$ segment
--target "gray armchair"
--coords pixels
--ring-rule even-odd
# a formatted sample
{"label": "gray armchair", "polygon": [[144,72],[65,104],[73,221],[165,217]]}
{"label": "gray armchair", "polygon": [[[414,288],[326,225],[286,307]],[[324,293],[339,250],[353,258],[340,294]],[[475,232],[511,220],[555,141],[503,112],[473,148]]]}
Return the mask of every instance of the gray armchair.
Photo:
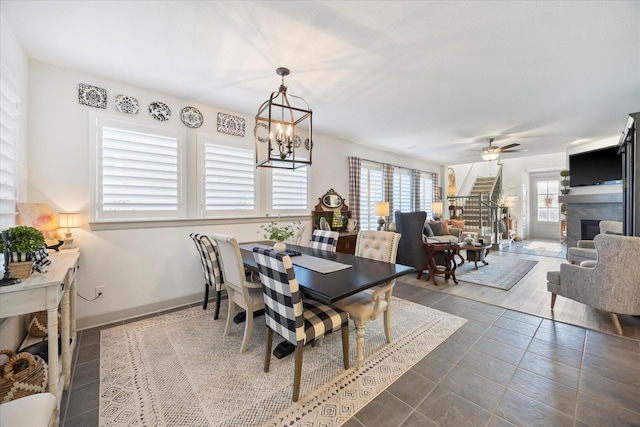
{"label": "gray armchair", "polygon": [[426,219],[426,212],[423,211],[403,213],[397,210],[395,214],[396,232],[402,236],[398,245],[396,263],[414,267],[418,273],[418,279],[422,276],[422,272],[426,268],[427,254],[422,238],[423,230]]}
{"label": "gray armchair", "polygon": [[[567,257],[570,263],[579,265],[582,261],[589,260],[597,260],[597,255],[593,240],[578,240],[576,247],[568,248]],[[601,221],[599,224],[600,234],[617,234],[621,235],[623,231],[623,223],[618,221]]]}
{"label": "gray armchair", "polygon": [[609,312],[619,335],[624,335],[617,314],[640,315],[640,245],[640,237],[633,237],[608,234],[597,234],[594,239],[595,249],[597,253],[597,262],[586,263],[582,266],[565,263],[560,265],[560,271],[547,272],[547,283],[548,291],[552,293],[551,307],[553,311],[557,295],[565,297],[603,311]]}

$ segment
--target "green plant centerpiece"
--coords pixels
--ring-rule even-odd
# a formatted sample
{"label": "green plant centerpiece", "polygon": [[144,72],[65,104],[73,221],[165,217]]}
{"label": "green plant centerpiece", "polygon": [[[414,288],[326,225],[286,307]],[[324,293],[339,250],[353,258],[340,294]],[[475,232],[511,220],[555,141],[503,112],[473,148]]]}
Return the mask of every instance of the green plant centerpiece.
{"label": "green plant centerpiece", "polygon": [[[3,231],[9,232],[9,250],[10,254],[9,261],[9,266],[12,277],[23,278],[29,277],[31,273],[34,262],[38,262],[38,267],[41,265],[47,266],[50,261],[46,260],[45,238],[41,231],[31,226],[16,226]],[[0,236],[0,243],[4,248],[4,242]],[[42,256],[37,256],[36,253],[43,251]]]}
{"label": "green plant centerpiece", "polygon": [[[286,246],[284,243],[284,241],[294,236],[295,232],[294,227],[290,223],[281,226],[276,223],[278,222],[272,220],[270,223],[261,225],[260,227],[262,231],[264,238],[271,241],[276,241],[276,244],[274,244],[274,249],[281,252],[286,250]],[[265,217],[271,218],[268,213]],[[277,219],[280,219],[279,215]]]}
{"label": "green plant centerpiece", "polygon": [[569,188],[570,182],[568,178],[570,175],[570,171],[568,170],[563,170],[559,173],[562,178],[563,179],[559,182],[563,187],[561,190],[561,195],[565,195],[569,194]]}

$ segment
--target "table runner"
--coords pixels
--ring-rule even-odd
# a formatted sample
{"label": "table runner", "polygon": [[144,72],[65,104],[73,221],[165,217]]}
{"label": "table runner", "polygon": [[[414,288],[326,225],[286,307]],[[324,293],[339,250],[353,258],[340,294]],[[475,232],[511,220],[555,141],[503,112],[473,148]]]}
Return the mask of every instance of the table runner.
{"label": "table runner", "polygon": [[[322,258],[304,254],[290,258],[293,264],[320,273],[325,274],[353,267],[351,265],[340,263]],[[269,248],[269,246],[260,244],[253,244],[249,243],[239,245],[240,248],[245,250],[252,251],[254,247],[265,248]]]}

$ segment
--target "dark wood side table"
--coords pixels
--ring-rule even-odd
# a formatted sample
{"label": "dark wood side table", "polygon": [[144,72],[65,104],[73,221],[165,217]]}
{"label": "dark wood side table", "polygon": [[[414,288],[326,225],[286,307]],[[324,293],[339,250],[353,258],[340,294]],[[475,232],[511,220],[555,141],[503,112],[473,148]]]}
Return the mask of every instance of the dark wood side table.
{"label": "dark wood side table", "polygon": [[[470,262],[474,262],[475,268],[477,271],[478,267],[477,263],[480,261],[486,265],[489,263],[485,261],[486,254],[487,256],[490,251],[491,245],[464,245],[459,247],[466,250],[466,261]],[[463,260],[459,265],[463,265],[465,260]]]}
{"label": "dark wood side table", "polygon": [[357,238],[357,233],[352,232],[340,231],[336,251],[342,253],[353,255],[355,254],[355,249]]}
{"label": "dark wood side table", "polygon": [[[459,245],[456,243],[425,243],[424,245],[427,252],[427,258],[426,267],[430,273],[425,280],[432,280],[436,286],[435,275],[444,275],[446,280],[452,278],[455,284],[459,284],[455,276],[455,272],[457,265],[454,258],[455,255],[459,255]],[[439,260],[435,259],[437,258],[442,258]]]}

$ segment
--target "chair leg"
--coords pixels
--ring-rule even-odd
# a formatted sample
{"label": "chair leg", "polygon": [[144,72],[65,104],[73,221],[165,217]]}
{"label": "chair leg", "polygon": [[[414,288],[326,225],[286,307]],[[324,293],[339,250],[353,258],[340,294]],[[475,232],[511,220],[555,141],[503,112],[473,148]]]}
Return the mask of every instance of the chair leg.
{"label": "chair leg", "polygon": [[235,315],[235,306],[236,306],[233,300],[232,295],[229,295],[228,312],[227,321],[224,333],[223,336],[228,336],[230,333],[233,322],[233,318]]}
{"label": "chair leg", "polygon": [[343,356],[344,369],[349,369],[350,365],[349,356],[349,327],[348,323],[343,326],[342,331],[342,338]]}
{"label": "chair leg", "polygon": [[612,312],[610,314],[618,335],[623,336],[623,333],[619,319],[617,315],[617,314]]}
{"label": "chair leg", "polygon": [[217,291],[216,303],[215,305],[214,320],[217,320],[219,317],[220,306],[221,302],[220,303],[221,295],[221,291]]}
{"label": "chair leg", "polygon": [[553,310],[555,305],[557,294],[553,293],[552,292],[551,299],[551,309]]}
{"label": "chair leg", "polygon": [[292,400],[297,403],[300,391],[301,375],[302,363],[303,357],[304,345],[296,346],[295,353],[295,366],[294,379],[293,392],[293,396]]}
{"label": "chair leg", "polygon": [[364,344],[364,326],[366,322],[357,319],[353,319],[356,327],[356,355],[357,353],[356,362],[356,369],[360,370],[362,367],[364,356],[363,358]]}
{"label": "chair leg", "polygon": [[271,328],[267,327],[267,334],[265,350],[264,368],[264,372],[269,372],[271,355],[272,349],[273,335],[273,331]]}
{"label": "chair leg", "polygon": [[385,333],[387,340],[388,344],[392,342],[392,337],[390,321],[390,307],[388,304],[387,306],[384,313],[384,323]]}
{"label": "chair leg", "polygon": [[203,310],[206,310],[208,305],[209,293],[209,285],[207,284],[205,284],[205,292],[204,297]]}
{"label": "chair leg", "polygon": [[245,327],[243,340],[241,350],[242,353],[246,352],[247,350],[252,330],[253,322],[253,314],[252,310],[248,308],[246,311]]}

